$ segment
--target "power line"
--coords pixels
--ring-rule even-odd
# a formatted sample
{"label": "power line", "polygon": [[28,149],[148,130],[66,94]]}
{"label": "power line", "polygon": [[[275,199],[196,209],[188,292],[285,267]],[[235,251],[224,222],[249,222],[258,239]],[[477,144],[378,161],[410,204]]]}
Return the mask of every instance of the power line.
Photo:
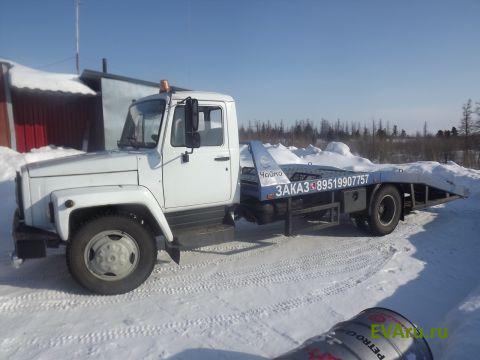
{"label": "power line", "polygon": [[71,56],[64,59],[59,60],[51,63],[49,63],[45,65],[40,66],[37,68],[42,69],[47,68],[52,66],[55,65],[59,64],[64,63],[71,60],[75,58],[75,56]]}

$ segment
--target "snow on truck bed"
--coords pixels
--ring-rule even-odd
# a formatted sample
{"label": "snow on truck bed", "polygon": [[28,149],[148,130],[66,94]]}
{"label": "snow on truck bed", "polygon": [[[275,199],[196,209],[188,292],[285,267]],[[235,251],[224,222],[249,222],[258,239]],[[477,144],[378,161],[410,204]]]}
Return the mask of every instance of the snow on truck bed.
{"label": "snow on truck bed", "polygon": [[[272,145],[268,143],[264,145],[269,151],[276,162],[281,165],[294,164],[310,164],[323,166],[334,167],[346,170],[362,172],[369,172],[377,170],[388,170],[401,169],[405,172],[418,173],[425,177],[440,178],[447,180],[459,185],[474,186],[470,183],[464,185],[465,177],[475,176],[478,172],[474,170],[465,169],[453,162],[446,164],[430,161],[426,161],[402,164],[375,164],[365,158],[352,154],[349,148],[346,144],[338,142],[330,142],[324,151],[317,147],[310,145],[305,148],[287,147],[281,144]],[[240,151],[241,165],[247,167],[253,167],[253,162],[251,156],[246,145],[242,145]]]}
{"label": "snow on truck bed", "polygon": [[[372,171],[379,168],[399,167],[433,176],[446,177],[470,188],[471,197],[412,214],[390,235],[380,238],[366,236],[345,220],[342,226],[289,238],[282,236],[282,223],[259,227],[239,222],[235,242],[201,248],[183,253],[181,266],[176,266],[162,253],[152,275],[142,287],[128,294],[113,297],[93,296],[84,292],[68,275],[62,249],[49,250],[49,258],[28,261],[19,269],[10,268],[8,254],[12,248],[10,224],[15,205],[13,183],[15,169],[26,162],[74,154],[79,151],[50,147],[42,148],[27,154],[20,154],[5,148],[0,148],[0,321],[0,358],[25,359],[34,358],[83,358],[89,356],[111,358],[120,353],[124,358],[258,359],[277,355],[297,346],[308,338],[325,331],[335,323],[349,318],[365,308],[375,306],[391,307],[422,327],[448,327],[448,340],[429,340],[436,359],[475,358],[480,350],[480,282],[478,276],[480,269],[480,224],[480,171],[467,169],[452,163],[420,162],[401,165],[378,165],[352,154],[344,143],[330,143],[324,151],[312,146],[302,149],[266,144],[269,151],[279,164],[311,163],[359,171]],[[248,152],[242,149],[242,166],[249,165]]]}

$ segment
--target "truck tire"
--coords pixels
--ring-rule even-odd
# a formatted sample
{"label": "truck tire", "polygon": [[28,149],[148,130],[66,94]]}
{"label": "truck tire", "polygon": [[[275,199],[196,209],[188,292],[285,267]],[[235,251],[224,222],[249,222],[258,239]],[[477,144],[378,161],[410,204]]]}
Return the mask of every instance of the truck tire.
{"label": "truck tire", "polygon": [[148,228],[144,227],[140,223],[129,217],[117,215],[107,215],[95,219],[84,224],[74,235],[67,245],[67,266],[74,279],[84,287],[93,292],[104,295],[110,295],[126,293],[140,286],[150,275],[156,262],[157,250],[155,238]]}
{"label": "truck tire", "polygon": [[390,184],[383,186],[374,194],[370,204],[370,215],[368,219],[370,230],[373,235],[380,236],[386,235],[392,232],[396,227],[399,221],[401,213],[401,198],[398,189]]}

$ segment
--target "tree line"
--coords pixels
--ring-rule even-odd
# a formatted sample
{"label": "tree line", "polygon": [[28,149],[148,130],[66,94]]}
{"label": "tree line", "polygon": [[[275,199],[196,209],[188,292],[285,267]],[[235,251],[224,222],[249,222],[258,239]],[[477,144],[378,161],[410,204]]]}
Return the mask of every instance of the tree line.
{"label": "tree line", "polygon": [[459,123],[448,129],[437,129],[431,133],[426,120],[423,125],[423,129],[413,134],[398,126],[382,119],[373,119],[370,124],[355,122],[347,122],[340,119],[332,121],[323,118],[316,121],[310,119],[298,120],[287,126],[283,121],[277,122],[250,121],[248,125],[242,124],[239,131],[241,141],[260,140],[265,143],[281,143],[287,146],[305,147],[310,144],[323,148],[329,141],[340,141],[346,143],[354,153],[380,163],[390,162],[396,163],[427,160],[443,162],[453,161],[468,167],[480,168],[480,102],[475,103],[469,99],[462,107],[462,113]]}

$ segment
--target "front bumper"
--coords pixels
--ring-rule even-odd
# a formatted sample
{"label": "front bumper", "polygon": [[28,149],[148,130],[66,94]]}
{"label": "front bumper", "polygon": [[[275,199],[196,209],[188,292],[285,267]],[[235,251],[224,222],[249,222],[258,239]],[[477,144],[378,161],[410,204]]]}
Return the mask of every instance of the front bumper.
{"label": "front bumper", "polygon": [[60,239],[57,234],[40,229],[28,226],[20,219],[20,215],[17,208],[14,215],[12,229],[12,233],[15,249],[14,253],[12,255],[12,261],[14,264],[20,264],[24,259],[41,258],[46,256],[46,247],[58,247],[60,243]]}

